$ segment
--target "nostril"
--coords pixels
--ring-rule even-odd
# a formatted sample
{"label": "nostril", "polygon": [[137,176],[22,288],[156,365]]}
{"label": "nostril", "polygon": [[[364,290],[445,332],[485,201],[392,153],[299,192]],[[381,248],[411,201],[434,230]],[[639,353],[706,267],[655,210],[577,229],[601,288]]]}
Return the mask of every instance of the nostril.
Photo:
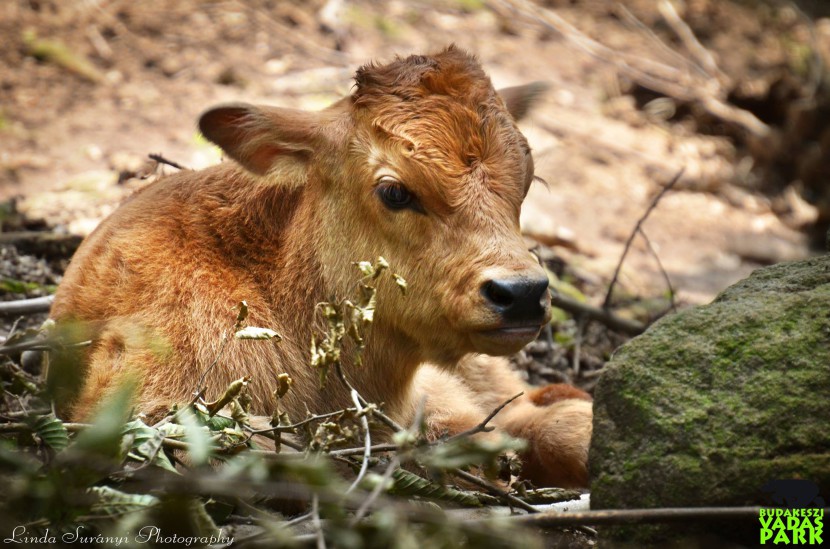
{"label": "nostril", "polygon": [[543,320],[547,311],[548,303],[548,278],[538,278],[516,277],[505,279],[496,279],[490,280],[483,284],[481,290],[483,295],[489,302],[493,310],[499,314],[505,321],[519,323],[535,323]]}
{"label": "nostril", "polygon": [[502,307],[509,307],[515,302],[515,297],[513,289],[510,285],[498,280],[492,280],[484,283],[482,290],[486,298],[495,305]]}

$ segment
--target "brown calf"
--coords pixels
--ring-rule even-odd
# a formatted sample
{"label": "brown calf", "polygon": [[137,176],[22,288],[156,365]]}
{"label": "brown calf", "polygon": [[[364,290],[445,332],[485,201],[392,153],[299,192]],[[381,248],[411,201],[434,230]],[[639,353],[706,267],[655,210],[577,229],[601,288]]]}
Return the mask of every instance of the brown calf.
{"label": "brown calf", "polygon": [[[342,383],[330,381],[321,389],[309,362],[309,343],[315,323],[315,304],[353,294],[357,272],[351,262],[384,256],[410,286],[404,298],[392,284],[379,284],[377,314],[367,340],[361,368],[344,361],[352,382],[369,402],[384,402],[389,415],[406,424],[422,394],[427,394],[427,423],[433,435],[469,429],[506,398],[526,389],[501,359],[485,356],[511,354],[533,339],[550,316],[546,275],[526,248],[519,231],[519,209],[534,175],[530,148],[514,122],[527,110],[534,88],[513,88],[498,95],[475,59],[453,46],[434,56],[413,56],[381,66],[368,64],[356,73],[356,91],[319,113],[234,103],[211,109],[200,118],[200,131],[234,160],[200,172],[183,171],[153,183],[130,198],[87,239],[75,255],[56,296],[52,316],[62,324],[79,323],[92,329],[94,342],[84,358],[86,369],[76,388],[67,388],[65,408],[72,417],[86,416],[99,399],[129,375],[141,380],[138,409],[157,417],[173,403],[186,401],[219,351],[220,335],[232,325],[236,303],[246,300],[250,307],[249,324],[273,328],[283,335],[282,343],[231,340],[205,382],[216,391],[243,375],[252,375],[253,413],[270,414],[276,375],[287,371],[296,382],[283,404],[294,417],[350,407],[350,395]],[[591,428],[591,406],[586,394],[550,388],[535,391],[509,405],[494,421],[500,428],[530,441],[525,475],[541,484],[585,485],[587,450]]]}

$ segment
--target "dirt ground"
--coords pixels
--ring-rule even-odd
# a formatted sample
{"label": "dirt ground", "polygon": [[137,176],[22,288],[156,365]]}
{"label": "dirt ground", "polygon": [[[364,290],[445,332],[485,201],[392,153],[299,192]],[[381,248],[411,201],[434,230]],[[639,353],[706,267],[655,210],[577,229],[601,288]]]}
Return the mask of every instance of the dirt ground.
{"label": "dirt ground", "polygon": [[[702,303],[761,265],[808,255],[807,240],[799,228],[816,218],[816,209],[791,190],[772,196],[756,184],[751,158],[727,132],[701,131],[701,124],[682,114],[683,105],[647,101],[614,65],[582,51],[559,33],[497,1],[486,4],[478,0],[370,2],[366,0],[269,1],[127,0],[6,0],[0,10],[0,201],[15,198],[17,209],[29,219],[42,219],[59,231],[86,235],[149,175],[175,170],[147,161],[149,152],[194,169],[219,161],[219,152],[199,137],[194,126],[200,112],[219,101],[244,101],[316,109],[349,92],[355,68],[368,61],[433,50],[452,42],[477,54],[497,87],[539,80],[550,83],[550,90],[523,128],[533,145],[538,174],[549,184],[534,186],[522,215],[525,230],[569,266],[572,280],[594,303],[600,301],[628,236],[657,193],[680,169],[686,169],[675,189],[666,195],[642,228],[649,240],[638,238],[624,266],[618,296],[665,297],[667,289],[657,258],[664,268],[681,304]],[[761,85],[772,69],[787,70],[787,58],[743,2],[686,1],[684,15],[726,70],[747,86]],[[545,7],[609,48],[659,60],[662,54],[649,39],[650,28],[674,50],[686,55],[662,23],[653,2],[631,0],[622,3],[645,27],[622,16],[620,4],[601,0],[548,0]],[[772,2],[769,16],[795,35],[807,28],[818,45],[830,40],[830,19],[801,19]]]}

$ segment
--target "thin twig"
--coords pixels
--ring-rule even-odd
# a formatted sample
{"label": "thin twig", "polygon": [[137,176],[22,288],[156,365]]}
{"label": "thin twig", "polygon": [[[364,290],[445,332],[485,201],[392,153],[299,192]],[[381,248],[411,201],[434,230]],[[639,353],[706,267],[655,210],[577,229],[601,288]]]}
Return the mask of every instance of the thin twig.
{"label": "thin twig", "polygon": [[246,429],[251,435],[264,434],[276,432],[288,432],[314,421],[318,421],[339,415],[351,412],[357,412],[358,410],[354,408],[347,408],[323,414],[316,414],[309,417],[304,420],[288,425],[281,425],[265,429]]}
{"label": "thin twig", "polygon": [[353,527],[366,515],[382,492],[386,487],[389,481],[396,470],[400,468],[400,459],[396,454],[389,463],[381,478],[365,500],[357,510],[350,521],[350,526]]}
{"label": "thin twig", "polygon": [[221,337],[220,347],[213,361],[209,366],[202,374],[193,393],[193,398],[191,402],[191,405],[195,403],[204,393],[205,389],[203,385],[205,378],[218,363],[225,349],[228,340],[230,339],[227,333],[223,333]]}
{"label": "thin twig", "polygon": [[354,403],[361,420],[361,425],[364,432],[364,452],[361,467],[356,478],[346,491],[346,495],[350,493],[361,483],[368,469],[369,460],[371,456],[371,436],[367,417],[363,412],[364,410],[359,400],[359,396],[356,390],[351,390],[351,398]]}
{"label": "thin twig", "polygon": [[447,438],[445,441],[436,441],[432,444],[447,443],[459,439],[471,436],[479,433],[492,431],[496,428],[494,427],[486,425],[508,405],[524,394],[524,392],[520,392],[504,402],[497,407],[477,425],[469,429]]}
{"label": "thin twig", "polygon": [[148,157],[153,160],[161,164],[165,164],[180,170],[189,170],[189,169],[179,164],[164,157],[160,154],[149,154]]}
{"label": "thin twig", "polygon": [[642,225],[661,200],[678,182],[685,171],[685,167],[682,167],[668,184],[664,186],[651,202],[646,210],[636,223],[625,244],[623,252],[617,265],[607,291],[602,308],[606,310],[610,308],[614,287],[617,281],[623,264],[633,241],[640,229]]}
{"label": "thin twig", "polygon": [[15,333],[17,330],[18,326],[20,323],[24,318],[25,317],[21,316],[14,321],[6,337],[6,341],[7,341],[12,338],[12,337]]}
{"label": "thin twig", "polygon": [[[373,412],[373,416],[379,420],[395,432],[399,432],[405,430],[402,426],[376,408]],[[348,381],[343,371],[342,366],[339,362],[335,364],[335,370],[339,378],[346,386],[351,391],[356,391],[353,385]],[[357,394],[360,403],[364,406],[368,406],[370,403],[358,393]]]}
{"label": "thin twig", "polygon": [[[351,448],[327,451],[326,454],[333,457],[345,457],[355,455],[359,455],[365,452],[365,448],[359,447]],[[400,446],[390,443],[385,444],[377,444],[370,447],[370,451],[373,453],[394,452],[400,450]]]}
{"label": "thin twig", "polygon": [[[350,522],[350,527],[355,527],[358,523],[374,504],[384,489],[394,473],[400,466],[400,457],[396,453],[390,461],[381,479],[366,499],[357,510]],[[426,405],[426,397],[422,397],[414,413],[412,424],[409,429],[409,433],[417,433],[420,429],[422,423]]]}
{"label": "thin twig", "polygon": [[669,294],[670,304],[669,310],[676,312],[677,311],[675,299],[675,292],[671,281],[660,259],[659,255],[641,226],[639,230],[640,234],[644,240],[650,252],[656,260],[658,267],[667,286]]}

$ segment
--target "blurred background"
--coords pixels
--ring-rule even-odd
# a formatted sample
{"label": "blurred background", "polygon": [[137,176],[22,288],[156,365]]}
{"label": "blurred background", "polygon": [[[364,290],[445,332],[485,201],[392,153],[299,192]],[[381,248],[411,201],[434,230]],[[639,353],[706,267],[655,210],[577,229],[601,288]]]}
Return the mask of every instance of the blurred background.
{"label": "blurred background", "polygon": [[[317,109],[350,92],[354,71],[363,63],[436,50],[452,42],[478,55],[497,87],[544,80],[550,90],[522,127],[534,150],[538,175],[548,182],[533,187],[523,211],[523,229],[567,292],[588,303],[601,302],[627,239],[661,188],[683,168],[683,174],[645,222],[623,266],[614,300],[622,314],[648,321],[666,311],[672,296],[681,306],[706,302],[760,265],[800,258],[822,249],[830,214],[830,189],[826,182],[830,159],[829,101],[830,7],[823,1],[657,0],[476,0],[372,2],[368,0],[228,1],[170,0],[4,0],[0,5],[0,199],[3,213],[0,264],[5,299],[49,293],[77,242],[129,194],[173,167],[148,159],[151,152],[188,168],[200,168],[219,161],[219,151],[201,138],[194,126],[200,112],[219,101],[241,101]],[[52,252],[32,232],[47,231],[63,252]]]}

